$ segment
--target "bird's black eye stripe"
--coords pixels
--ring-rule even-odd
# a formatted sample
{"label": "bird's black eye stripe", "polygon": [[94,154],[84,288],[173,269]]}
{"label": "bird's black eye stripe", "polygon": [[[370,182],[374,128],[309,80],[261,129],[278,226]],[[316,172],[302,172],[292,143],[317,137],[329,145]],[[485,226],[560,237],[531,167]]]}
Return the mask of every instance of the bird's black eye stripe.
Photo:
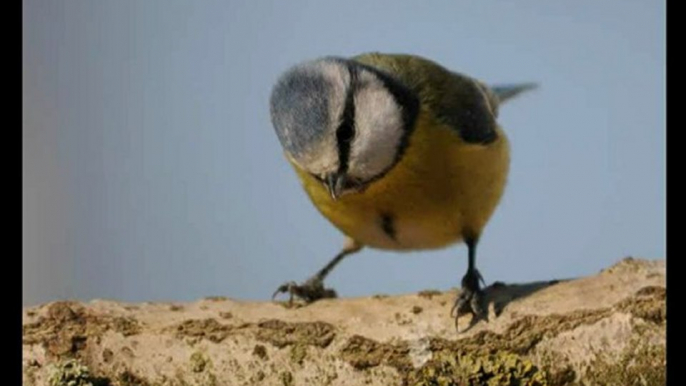
{"label": "bird's black eye stripe", "polygon": [[350,75],[350,85],[348,92],[340,126],[337,129],[336,134],[339,157],[339,173],[347,173],[351,142],[355,135],[354,119],[355,117],[355,109],[354,100],[355,86],[357,82],[357,71],[354,66],[348,66]]}
{"label": "bird's black eye stripe", "polygon": [[354,135],[354,129],[351,123],[344,117],[344,121],[338,129],[336,134],[338,142],[349,142],[353,139]]}

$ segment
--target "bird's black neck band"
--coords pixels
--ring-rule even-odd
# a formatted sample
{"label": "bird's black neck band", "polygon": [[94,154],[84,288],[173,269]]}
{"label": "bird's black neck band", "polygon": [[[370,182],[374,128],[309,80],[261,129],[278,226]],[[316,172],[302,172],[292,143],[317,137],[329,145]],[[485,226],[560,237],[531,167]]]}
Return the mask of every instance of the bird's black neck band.
{"label": "bird's black neck band", "polygon": [[347,173],[350,154],[351,143],[355,135],[355,108],[354,97],[357,80],[357,69],[353,66],[348,66],[350,77],[350,85],[347,92],[346,101],[341,122],[336,132],[337,143],[339,158],[339,164],[338,173],[343,174]]}

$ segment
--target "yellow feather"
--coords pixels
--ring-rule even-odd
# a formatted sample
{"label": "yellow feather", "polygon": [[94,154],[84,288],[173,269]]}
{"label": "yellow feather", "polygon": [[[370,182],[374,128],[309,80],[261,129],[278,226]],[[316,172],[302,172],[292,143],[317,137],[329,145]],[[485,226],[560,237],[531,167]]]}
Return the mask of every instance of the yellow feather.
{"label": "yellow feather", "polygon": [[[509,165],[509,144],[504,132],[498,127],[498,139],[486,145],[470,144],[463,141],[455,130],[436,121],[428,111],[421,109],[407,149],[399,163],[382,178],[372,183],[362,193],[345,195],[334,201],[325,187],[311,175],[292,163],[306,191],[318,210],[346,235],[362,244],[376,248],[396,250],[408,250],[441,248],[462,240],[465,235],[479,236],[494,211],[504,191]],[[382,229],[383,215],[392,217],[396,237],[391,237]]]}

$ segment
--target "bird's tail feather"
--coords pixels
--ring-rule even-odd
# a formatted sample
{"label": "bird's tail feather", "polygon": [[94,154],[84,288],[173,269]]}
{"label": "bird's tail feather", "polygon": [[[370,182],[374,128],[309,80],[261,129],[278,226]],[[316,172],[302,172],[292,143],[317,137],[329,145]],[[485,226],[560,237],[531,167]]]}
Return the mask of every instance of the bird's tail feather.
{"label": "bird's tail feather", "polygon": [[539,84],[533,83],[522,83],[518,84],[501,84],[489,86],[493,92],[497,96],[499,104],[501,104],[525,91],[531,90],[537,88]]}

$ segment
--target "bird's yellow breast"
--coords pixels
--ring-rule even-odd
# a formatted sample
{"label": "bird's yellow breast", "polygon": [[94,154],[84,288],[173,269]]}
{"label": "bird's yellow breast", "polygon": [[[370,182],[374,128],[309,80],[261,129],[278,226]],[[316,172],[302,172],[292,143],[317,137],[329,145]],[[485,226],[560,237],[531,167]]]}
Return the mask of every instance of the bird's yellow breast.
{"label": "bird's yellow breast", "polygon": [[384,249],[405,250],[440,248],[462,240],[464,235],[478,236],[495,209],[504,190],[509,163],[509,146],[505,134],[498,127],[498,139],[486,145],[465,143],[454,130],[431,119],[427,111],[421,111],[403,157],[384,177],[372,183],[362,192],[345,195],[334,201],[325,187],[308,173],[294,166],[306,191],[318,210],[346,235],[367,246]]}

